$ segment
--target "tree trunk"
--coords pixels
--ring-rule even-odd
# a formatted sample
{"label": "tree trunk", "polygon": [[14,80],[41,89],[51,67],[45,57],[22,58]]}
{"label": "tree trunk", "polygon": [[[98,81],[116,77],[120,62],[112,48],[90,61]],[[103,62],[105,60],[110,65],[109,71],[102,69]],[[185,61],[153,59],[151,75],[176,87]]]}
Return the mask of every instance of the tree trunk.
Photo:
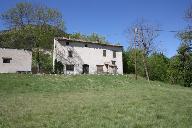
{"label": "tree trunk", "polygon": [[137,30],[135,28],[134,35],[134,45],[135,49],[134,47],[135,57],[135,80],[137,80],[137,53],[136,49],[137,45],[136,42],[136,38]]}
{"label": "tree trunk", "polygon": [[144,66],[146,77],[146,78],[148,81],[149,82],[150,82],[148,70],[147,66],[147,62],[145,54],[145,51],[143,54],[143,60]]}
{"label": "tree trunk", "polygon": [[[150,80],[149,80],[149,73],[148,73],[148,68],[147,68],[146,51],[147,51],[146,45],[143,45],[143,49],[142,52],[143,52],[142,55],[143,57],[144,70],[145,70],[146,78],[150,84]],[[141,44],[139,44],[141,49],[142,49],[141,44],[145,44],[144,40],[143,29],[141,29],[141,32],[139,35],[140,36],[141,33],[141,39],[140,39],[140,42]],[[140,37],[139,37],[140,38]]]}
{"label": "tree trunk", "polygon": [[37,63],[37,73],[40,73],[40,60],[39,49],[38,47],[36,59]]}

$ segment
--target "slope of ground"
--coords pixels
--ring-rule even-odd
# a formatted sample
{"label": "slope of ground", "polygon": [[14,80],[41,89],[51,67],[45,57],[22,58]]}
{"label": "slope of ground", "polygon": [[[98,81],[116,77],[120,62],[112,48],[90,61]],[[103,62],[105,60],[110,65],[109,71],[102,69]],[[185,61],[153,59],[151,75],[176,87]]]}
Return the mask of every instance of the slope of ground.
{"label": "slope of ground", "polygon": [[0,74],[0,128],[23,128],[21,127],[30,128],[64,128],[121,128],[125,128],[129,127],[134,128],[147,128],[151,127],[164,128],[188,128],[192,126],[192,92],[191,88],[185,88],[178,86],[174,86],[157,82],[152,82],[149,84],[143,79],[136,81],[130,76],[120,76],[88,75],[78,76],[32,75],[6,74]]}

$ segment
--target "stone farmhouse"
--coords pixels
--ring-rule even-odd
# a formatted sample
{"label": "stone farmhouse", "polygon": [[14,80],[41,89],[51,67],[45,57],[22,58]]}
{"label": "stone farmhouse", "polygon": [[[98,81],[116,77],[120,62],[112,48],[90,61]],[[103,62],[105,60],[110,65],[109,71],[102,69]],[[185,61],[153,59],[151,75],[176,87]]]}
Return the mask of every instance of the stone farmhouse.
{"label": "stone farmhouse", "polygon": [[31,72],[32,58],[32,52],[27,50],[19,49],[12,49],[0,48],[0,73],[9,73],[26,72]]}
{"label": "stone farmhouse", "polygon": [[123,74],[122,53],[123,48],[122,46],[107,44],[100,44],[96,42],[91,42],[74,39],[71,39],[62,37],[61,37],[54,38],[53,62],[53,70],[55,67],[55,62],[61,62],[63,65],[63,73],[66,74],[100,74],[104,73],[109,74]]}

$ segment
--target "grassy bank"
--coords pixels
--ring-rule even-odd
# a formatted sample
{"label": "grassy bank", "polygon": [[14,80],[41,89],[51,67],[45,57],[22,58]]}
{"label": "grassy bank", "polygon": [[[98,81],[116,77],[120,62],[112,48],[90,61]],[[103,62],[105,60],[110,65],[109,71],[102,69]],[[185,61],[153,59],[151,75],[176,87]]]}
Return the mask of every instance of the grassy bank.
{"label": "grassy bank", "polygon": [[166,128],[187,128],[192,126],[192,88],[185,88],[178,86],[174,86],[158,82],[151,82],[150,86],[148,82],[142,79],[135,81],[132,76],[105,76],[101,75],[79,76],[30,75],[8,74],[0,74],[0,127],[5,128],[39,128],[45,127],[52,128],[97,128],[104,127],[109,128],[124,128],[128,127],[139,128],[147,128],[151,127]]}

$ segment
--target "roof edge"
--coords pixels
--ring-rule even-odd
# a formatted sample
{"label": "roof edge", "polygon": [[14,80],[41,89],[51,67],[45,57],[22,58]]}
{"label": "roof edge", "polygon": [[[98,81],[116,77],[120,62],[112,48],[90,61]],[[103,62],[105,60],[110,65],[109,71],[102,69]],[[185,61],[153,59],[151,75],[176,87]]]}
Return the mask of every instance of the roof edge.
{"label": "roof edge", "polygon": [[87,41],[79,39],[68,38],[64,37],[56,37],[53,39],[60,41],[58,40],[63,41],[61,40],[66,41],[71,41],[84,43],[88,43],[100,45],[107,46],[118,47],[122,47],[123,49],[123,46],[121,45],[105,44],[102,44],[97,42]]}
{"label": "roof edge", "polygon": [[12,48],[0,47],[0,49],[4,49],[13,50],[22,50],[32,52],[32,50],[30,49],[22,49],[16,48]]}

